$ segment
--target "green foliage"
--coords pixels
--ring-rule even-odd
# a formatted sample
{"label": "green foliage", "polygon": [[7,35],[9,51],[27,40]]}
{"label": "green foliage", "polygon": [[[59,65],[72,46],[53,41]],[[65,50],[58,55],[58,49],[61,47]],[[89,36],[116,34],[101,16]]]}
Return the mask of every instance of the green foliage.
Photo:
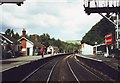
{"label": "green foliage", "polygon": [[[75,44],[69,43],[62,41],[59,39],[56,40],[55,38],[50,38],[50,35],[46,33],[43,33],[43,34],[39,36],[40,35],[35,34],[27,36],[29,35],[26,35],[27,39],[28,37],[31,41],[32,39],[32,42],[36,42],[33,40],[35,40],[35,36],[38,36],[38,40],[40,41],[35,43],[36,46],[40,46],[41,48],[42,44],[46,46],[47,48],[49,45],[58,47],[60,50],[60,52],[73,52],[74,50],[78,50],[79,49],[79,45]],[[10,29],[8,29],[8,31],[7,29],[5,33],[9,35],[11,34],[15,35],[13,37],[16,39],[18,39],[22,37],[22,35],[21,37],[18,33],[14,34],[14,31]]]}
{"label": "green foliage", "polygon": [[30,35],[29,38],[33,40],[34,40],[35,35]]}
{"label": "green foliage", "polygon": [[105,35],[110,34],[108,33],[113,33],[111,34],[115,35],[115,26],[106,19],[104,18],[102,19],[96,24],[91,28],[92,29],[87,32],[89,33],[86,33],[82,40],[82,43],[87,43],[88,44],[95,45],[95,41],[96,42],[99,44],[106,42],[105,41]]}
{"label": "green foliage", "polygon": [[79,50],[80,49],[80,45],[76,44],[69,43],[65,42],[62,42],[62,47],[65,52],[72,52],[76,50]]}
{"label": "green foliage", "polygon": [[18,33],[16,33],[14,37],[16,38],[14,39],[19,39],[20,37]]}
{"label": "green foliage", "polygon": [[13,30],[14,29],[7,29],[5,32],[6,35],[11,36],[16,39],[19,39],[20,37],[18,33],[15,34]]}
{"label": "green foliage", "polygon": [[71,44],[64,42],[59,39],[56,40],[55,38],[50,38],[50,35],[48,34],[43,33],[43,34],[39,36],[40,41],[43,45],[44,44],[47,48],[49,45],[58,47],[60,50],[60,52],[65,52],[63,51],[67,52],[70,52],[74,50],[78,50],[79,49],[79,45]]}
{"label": "green foliage", "polygon": [[40,35],[39,38],[42,44],[46,46],[47,48],[50,44],[49,43],[50,38],[49,34],[45,33],[42,34],[44,35]]}
{"label": "green foliage", "polygon": [[7,29],[5,32],[6,35],[11,36],[11,35],[14,36],[14,32],[13,29]]}

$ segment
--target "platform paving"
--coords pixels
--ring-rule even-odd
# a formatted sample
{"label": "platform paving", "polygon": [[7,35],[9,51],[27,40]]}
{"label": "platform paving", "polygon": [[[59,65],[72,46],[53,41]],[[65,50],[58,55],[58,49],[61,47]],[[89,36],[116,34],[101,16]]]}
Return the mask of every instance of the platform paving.
{"label": "platform paving", "polygon": [[120,70],[120,60],[119,59],[111,58],[113,57],[109,58],[102,56],[95,56],[97,57],[93,57],[100,60],[103,60],[101,61],[113,68],[117,70]]}
{"label": "platform paving", "polygon": [[[23,65],[31,62],[32,61],[38,60],[43,58],[42,57],[41,55],[37,56],[23,56],[15,58],[11,58],[2,60],[0,60],[0,72],[2,72],[8,70],[12,68],[17,67],[21,65]],[[44,55],[43,59],[44,58],[51,57],[51,56],[55,56],[56,54],[55,55],[50,54]]]}
{"label": "platform paving", "polygon": [[102,56],[95,56],[91,57],[93,56],[88,57],[90,56],[78,55],[77,53],[77,57],[78,56],[90,59],[92,60],[96,60],[102,62],[115,69],[119,71],[120,71],[120,60],[113,58],[109,58]]}

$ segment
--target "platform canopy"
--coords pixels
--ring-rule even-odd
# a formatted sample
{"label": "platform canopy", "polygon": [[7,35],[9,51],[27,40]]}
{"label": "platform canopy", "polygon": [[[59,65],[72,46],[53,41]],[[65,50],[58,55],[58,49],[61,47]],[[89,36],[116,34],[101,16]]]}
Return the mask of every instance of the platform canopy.
{"label": "platform canopy", "polygon": [[84,2],[85,12],[89,15],[91,13],[120,13],[120,0],[84,0]]}

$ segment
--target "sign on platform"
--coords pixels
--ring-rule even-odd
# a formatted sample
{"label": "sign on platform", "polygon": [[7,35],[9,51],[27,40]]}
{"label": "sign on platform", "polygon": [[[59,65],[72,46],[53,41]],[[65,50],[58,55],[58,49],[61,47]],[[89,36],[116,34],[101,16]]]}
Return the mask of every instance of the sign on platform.
{"label": "sign on platform", "polygon": [[113,35],[111,34],[109,34],[105,36],[105,43],[106,45],[110,45],[113,44]]}

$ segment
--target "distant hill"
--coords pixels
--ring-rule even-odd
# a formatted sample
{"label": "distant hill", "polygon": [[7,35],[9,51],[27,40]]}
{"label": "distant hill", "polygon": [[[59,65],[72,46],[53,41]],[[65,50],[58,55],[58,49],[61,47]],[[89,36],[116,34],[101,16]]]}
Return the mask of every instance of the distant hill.
{"label": "distant hill", "polygon": [[66,42],[68,43],[77,44],[81,44],[81,40],[67,40]]}
{"label": "distant hill", "polygon": [[95,43],[96,41],[99,45],[100,44],[105,42],[105,37],[104,39],[105,35],[106,35],[110,33],[116,34],[115,33],[115,28],[113,24],[106,19],[104,18],[102,19],[91,28],[92,29],[88,31],[82,39],[82,41],[80,42],[85,43],[92,45],[96,44]]}

